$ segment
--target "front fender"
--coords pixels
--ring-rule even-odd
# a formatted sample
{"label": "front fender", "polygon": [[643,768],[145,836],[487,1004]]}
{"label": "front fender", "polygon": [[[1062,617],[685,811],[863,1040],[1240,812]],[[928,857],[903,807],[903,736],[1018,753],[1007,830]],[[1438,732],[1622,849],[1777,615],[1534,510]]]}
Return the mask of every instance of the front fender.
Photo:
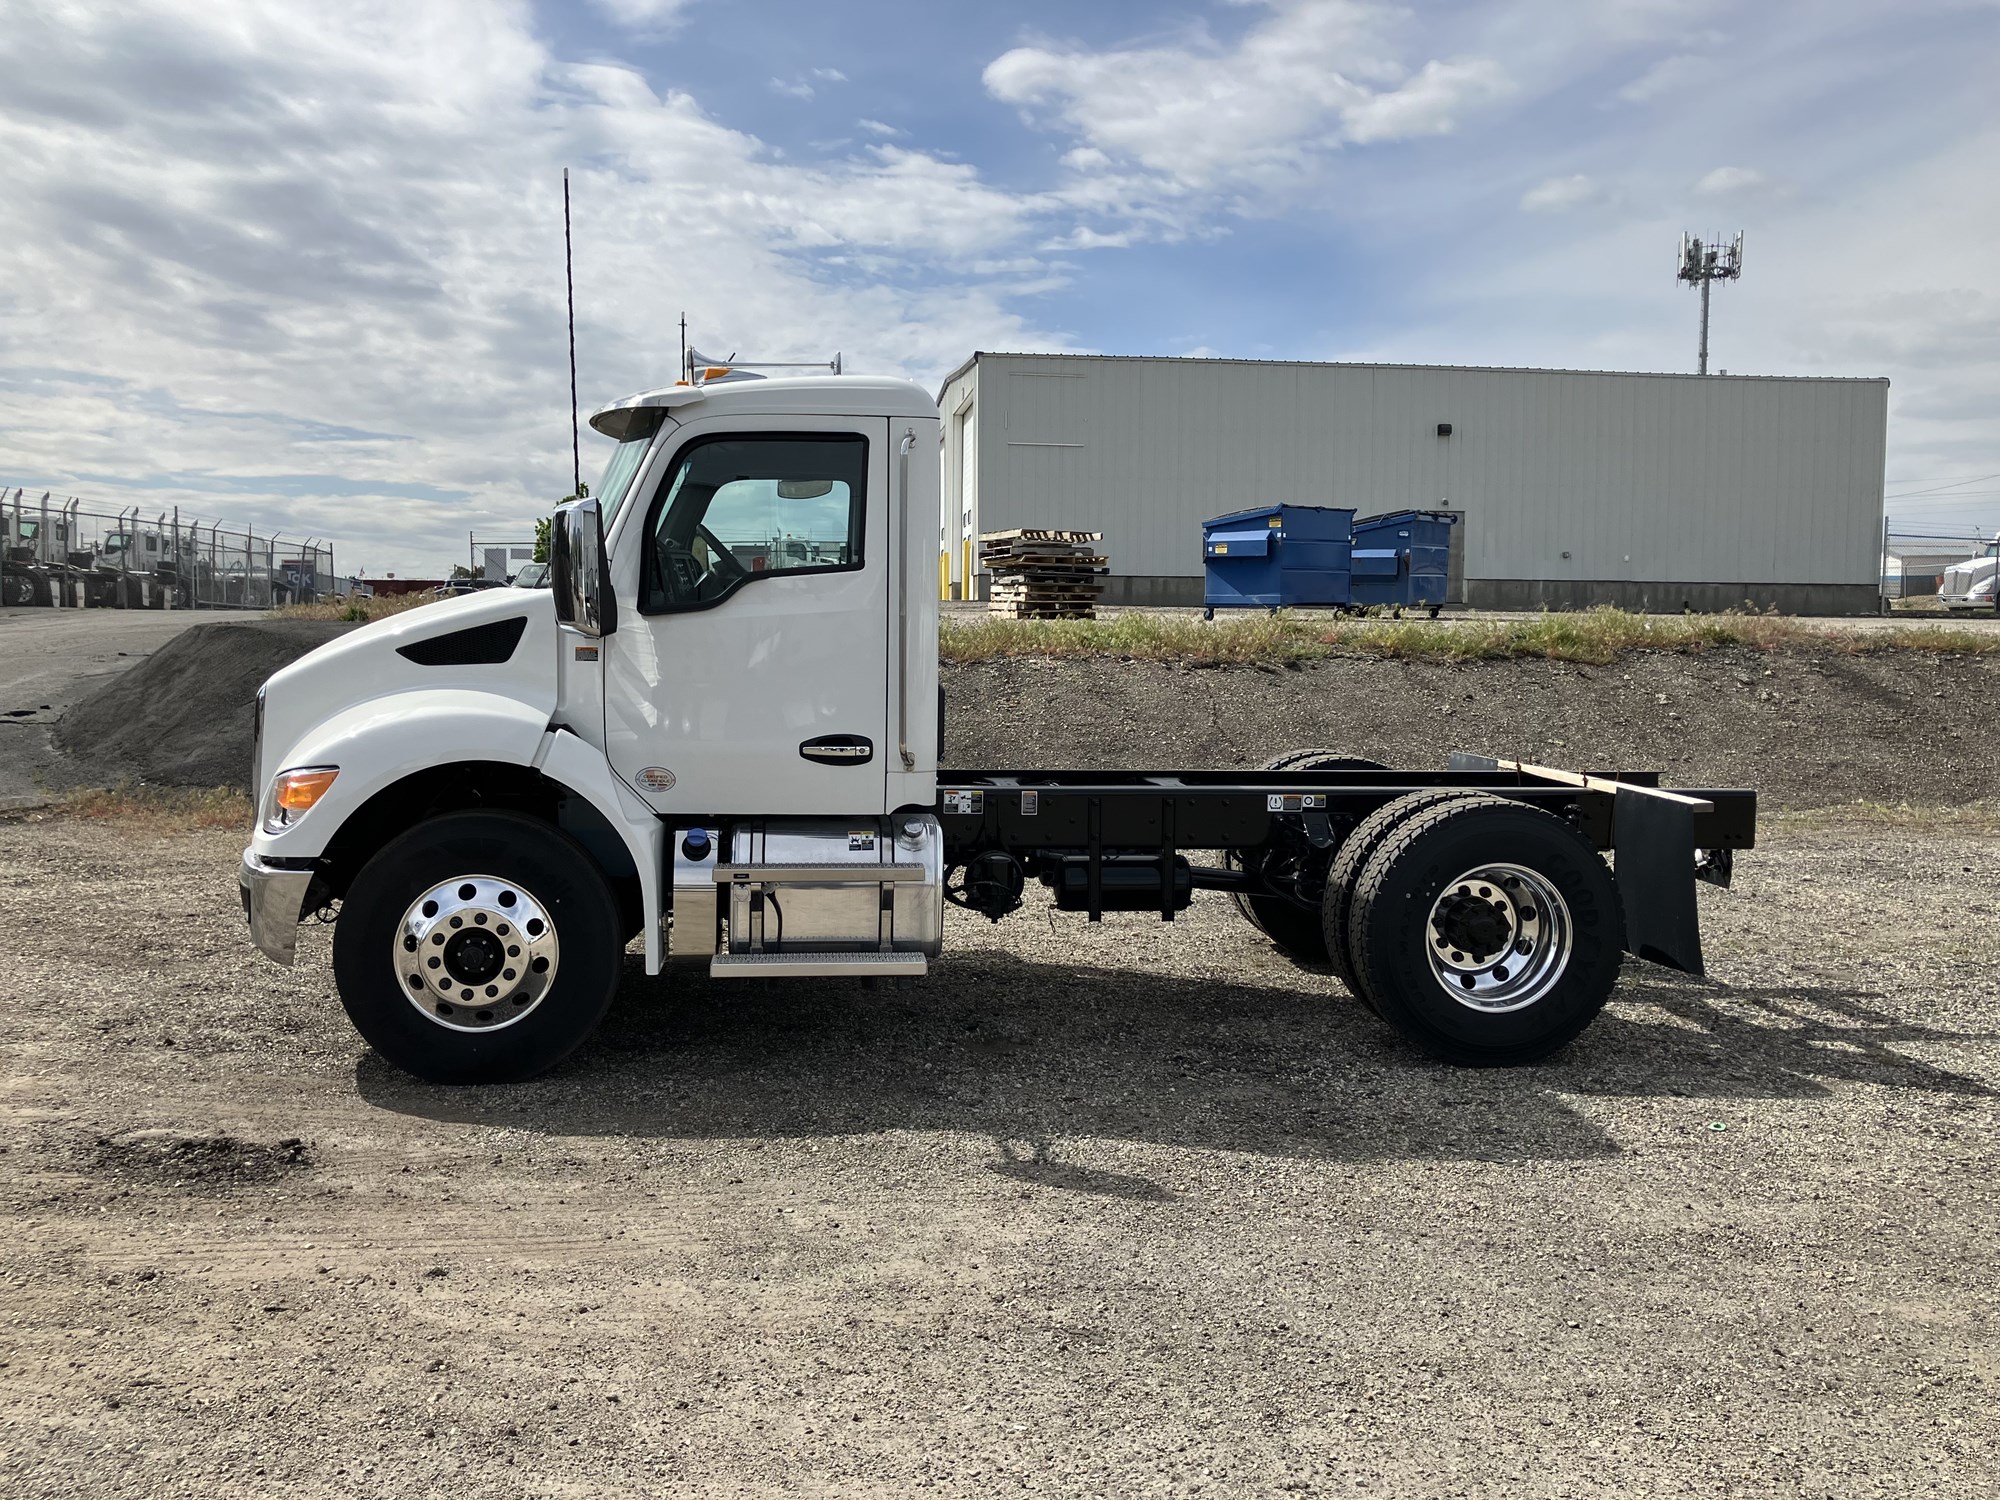
{"label": "front fender", "polygon": [[667,834],[666,824],[613,773],[603,753],[570,731],[552,731],[545,737],[536,767],[551,779],[588,800],[623,839],[637,869],[641,888],[647,973],[659,974],[664,958],[661,942],[662,896],[661,885]]}
{"label": "front fender", "polygon": [[497,762],[531,768],[591,803],[623,840],[638,872],[645,925],[647,971],[656,974],[661,968],[662,871],[666,832],[659,818],[613,775],[601,752],[573,733],[552,729],[545,715],[513,698],[466,689],[432,689],[371,700],[341,711],[304,734],[291,748],[268,757],[272,773],[304,766],[336,766],[342,772],[317,806],[291,827],[273,835],[261,826],[268,787],[260,789],[258,824],[250,849],[259,859],[306,860],[323,854],[346,820],[379,793],[414,774],[463,762]]}
{"label": "front fender", "polygon": [[[288,749],[268,748],[266,785],[257,788],[258,818],[251,849],[262,858],[311,858],[323,853],[344,820],[381,790],[417,772],[465,761],[491,761],[528,766],[534,764],[548,726],[548,715],[514,698],[476,690],[438,688],[391,694],[342,709],[305,732]],[[317,805],[292,826],[275,834],[262,827],[270,792],[269,779],[282,770],[313,766],[336,766],[341,773]]]}

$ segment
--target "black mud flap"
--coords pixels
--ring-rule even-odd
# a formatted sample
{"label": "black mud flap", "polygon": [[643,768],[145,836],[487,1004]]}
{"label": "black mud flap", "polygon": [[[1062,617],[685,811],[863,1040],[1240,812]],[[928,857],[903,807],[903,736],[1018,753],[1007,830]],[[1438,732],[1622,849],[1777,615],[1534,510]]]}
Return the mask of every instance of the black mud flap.
{"label": "black mud flap", "polygon": [[1624,912],[1627,951],[1645,960],[1697,976],[1704,974],[1695,884],[1696,868],[1693,810],[1685,804],[1623,788],[1616,793],[1614,812],[1616,875]]}

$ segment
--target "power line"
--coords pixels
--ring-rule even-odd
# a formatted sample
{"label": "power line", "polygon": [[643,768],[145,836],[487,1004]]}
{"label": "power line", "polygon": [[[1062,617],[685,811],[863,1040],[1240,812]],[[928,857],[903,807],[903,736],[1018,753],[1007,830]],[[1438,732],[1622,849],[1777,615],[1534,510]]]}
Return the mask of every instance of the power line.
{"label": "power line", "polygon": [[1983,476],[1936,476],[1920,478],[1915,477],[1884,481],[1889,485],[1922,485],[1935,484],[1945,486],[1960,483],[1977,482],[1984,479],[2000,478],[2000,474]]}
{"label": "power line", "polygon": [[[1903,492],[1893,498],[1913,498],[1924,495],[1941,494],[1960,489],[1965,485],[2000,479],[2000,473],[1971,477],[1939,485],[1930,489]],[[1920,483],[1923,481],[1902,481],[1902,483]]]}
{"label": "power line", "polygon": [[[1975,490],[1969,494],[1936,494],[1924,497],[1924,503],[1917,510],[1941,510],[1957,504],[1973,504],[1979,506],[1990,504],[2000,497],[2000,490]],[[1905,496],[1894,494],[1888,498],[1888,504],[1903,504]]]}

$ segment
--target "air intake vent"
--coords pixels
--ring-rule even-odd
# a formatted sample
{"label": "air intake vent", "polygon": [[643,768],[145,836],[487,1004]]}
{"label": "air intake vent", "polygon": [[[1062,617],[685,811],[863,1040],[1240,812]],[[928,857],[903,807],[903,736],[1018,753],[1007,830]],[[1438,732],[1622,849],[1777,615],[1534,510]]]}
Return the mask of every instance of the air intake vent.
{"label": "air intake vent", "polygon": [[415,642],[398,648],[398,653],[421,666],[452,666],[500,664],[511,658],[525,630],[526,616],[487,623]]}

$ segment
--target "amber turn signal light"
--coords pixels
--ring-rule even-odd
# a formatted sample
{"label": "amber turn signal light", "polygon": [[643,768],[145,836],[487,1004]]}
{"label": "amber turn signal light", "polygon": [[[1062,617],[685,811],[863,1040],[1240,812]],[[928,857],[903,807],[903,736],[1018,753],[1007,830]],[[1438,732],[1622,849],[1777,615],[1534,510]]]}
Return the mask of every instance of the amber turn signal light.
{"label": "amber turn signal light", "polygon": [[339,773],[337,768],[321,767],[286,771],[276,778],[274,799],[276,807],[296,818],[314,807],[333,784]]}

